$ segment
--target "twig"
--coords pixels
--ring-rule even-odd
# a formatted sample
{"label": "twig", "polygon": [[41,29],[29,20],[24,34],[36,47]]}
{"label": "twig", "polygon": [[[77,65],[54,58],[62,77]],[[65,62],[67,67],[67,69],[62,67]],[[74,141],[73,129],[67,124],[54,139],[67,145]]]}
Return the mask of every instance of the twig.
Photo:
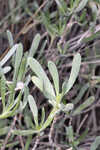
{"label": "twig", "polygon": [[37,146],[39,142],[39,136],[37,136],[36,141],[33,148],[32,149],[32,150],[36,150]]}
{"label": "twig", "polygon": [[62,117],[61,116],[59,117],[60,116],[55,116],[52,124],[50,129],[49,136],[49,141],[52,147],[57,147],[58,150],[62,150],[61,149],[58,145],[54,143],[52,138],[54,133],[54,128],[56,127],[54,127],[58,119]]}
{"label": "twig", "polygon": [[12,130],[15,125],[17,118],[17,116],[15,116],[13,120],[13,122],[11,126],[10,130],[7,135],[5,139],[2,147],[1,146],[1,150],[5,150],[6,145],[10,136],[11,136]]}

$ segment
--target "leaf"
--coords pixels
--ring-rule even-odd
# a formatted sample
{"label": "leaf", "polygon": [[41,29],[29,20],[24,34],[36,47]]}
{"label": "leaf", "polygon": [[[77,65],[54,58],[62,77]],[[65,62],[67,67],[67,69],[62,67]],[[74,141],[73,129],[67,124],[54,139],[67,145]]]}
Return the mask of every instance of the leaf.
{"label": "leaf", "polygon": [[92,144],[90,148],[90,150],[97,150],[98,147],[100,150],[100,136],[99,136],[97,137],[96,137],[94,142]]}
{"label": "leaf", "polygon": [[32,81],[43,93],[43,81],[39,78],[35,76],[32,76]]}
{"label": "leaf", "polygon": [[15,68],[14,72],[13,81],[17,79],[19,68],[20,66],[23,53],[23,48],[22,44],[19,44],[16,51],[15,63],[15,67],[13,68]]}
{"label": "leaf", "polygon": [[54,110],[53,108],[47,119],[41,128],[40,131],[42,131],[50,125],[54,117],[58,111],[58,108],[54,108]]}
{"label": "leaf", "polygon": [[36,34],[35,38],[33,40],[29,53],[29,57],[33,57],[36,52],[37,49],[41,38],[40,34]]}
{"label": "leaf", "polygon": [[81,0],[81,2],[80,2],[78,7],[76,8],[75,12],[79,12],[85,7],[89,0]]}
{"label": "leaf", "polygon": [[29,91],[28,87],[24,87],[24,96],[22,106],[21,110],[22,110],[26,107],[28,100]]}
{"label": "leaf", "polygon": [[11,67],[9,66],[5,66],[7,67],[3,67],[3,72],[4,74],[8,73],[11,69]]}
{"label": "leaf", "polygon": [[57,95],[59,94],[59,78],[58,71],[55,64],[51,61],[49,61],[48,64],[49,71],[52,77],[54,84],[56,92],[56,96]]}
{"label": "leaf", "polygon": [[19,44],[15,44],[9,51],[7,54],[0,62],[1,67],[6,63],[15,52],[18,47]]}
{"label": "leaf", "polygon": [[24,79],[26,71],[27,58],[27,57],[24,56],[22,59],[19,70],[18,73],[19,71],[17,81],[20,81]]}
{"label": "leaf", "polygon": [[15,135],[27,136],[38,133],[38,131],[31,129],[29,130],[12,130],[12,134]]}
{"label": "leaf", "polygon": [[45,119],[45,110],[43,106],[42,110],[41,121],[40,125],[41,127],[44,123]]}
{"label": "leaf", "polygon": [[81,57],[79,53],[77,53],[74,57],[72,64],[72,68],[69,80],[67,81],[69,82],[66,81],[63,83],[62,90],[63,95],[69,92],[69,91],[72,87],[75,82],[78,75],[81,63]]}
{"label": "leaf", "polygon": [[12,47],[14,44],[12,33],[8,30],[7,29],[7,34],[10,47]]}
{"label": "leaf", "polygon": [[4,128],[0,128],[0,136],[5,135],[7,135],[8,131],[9,133],[10,127],[11,126],[5,126]]}
{"label": "leaf", "polygon": [[46,91],[50,94],[54,96],[55,96],[55,95],[53,87],[46,74],[42,68],[42,67],[37,60],[31,57],[29,57],[28,60],[28,64],[32,70],[38,77],[39,78],[44,82]]}
{"label": "leaf", "polygon": [[28,98],[29,105],[31,110],[34,117],[34,120],[37,127],[38,125],[38,109],[34,99],[32,95],[29,95]]}
{"label": "leaf", "polygon": [[94,102],[95,98],[92,96],[90,97],[82,104],[77,108],[76,109],[73,113],[72,115],[76,115],[81,113],[82,110],[89,106]]}
{"label": "leaf", "polygon": [[[44,96],[51,101],[51,104],[53,104],[54,99],[56,102],[56,97],[53,96],[47,92],[45,87],[45,83],[42,82],[44,81],[39,78],[35,76],[32,77],[32,82],[39,88],[42,93],[43,91]],[[52,102],[52,100],[53,100],[53,101]]]}
{"label": "leaf", "polygon": [[85,83],[84,87],[83,85],[79,92],[77,96],[73,101],[72,99],[73,103],[73,104],[77,104],[82,98],[85,92],[86,92],[90,85],[89,84],[88,82],[86,85]]}
{"label": "leaf", "polygon": [[[59,0],[55,0],[60,10],[64,15],[65,13],[65,8],[66,4],[65,1]],[[65,5],[64,6],[64,4],[65,4]]]}
{"label": "leaf", "polygon": [[2,101],[3,108],[3,112],[5,109],[5,102],[6,88],[6,81],[4,76],[3,74],[0,78],[0,93]]}
{"label": "leaf", "polygon": [[74,142],[74,139],[73,130],[72,126],[70,126],[66,128],[67,130],[67,132],[68,138],[70,142]]}

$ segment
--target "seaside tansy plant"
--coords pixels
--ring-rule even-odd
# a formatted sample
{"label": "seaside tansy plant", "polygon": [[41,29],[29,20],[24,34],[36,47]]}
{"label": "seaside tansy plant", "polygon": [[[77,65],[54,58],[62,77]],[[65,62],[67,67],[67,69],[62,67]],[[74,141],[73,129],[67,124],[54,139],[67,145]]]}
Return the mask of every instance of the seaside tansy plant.
{"label": "seaside tansy plant", "polygon": [[[77,53],[74,57],[72,64],[71,74],[70,75],[69,79],[64,81],[62,85],[62,90],[60,93],[59,81],[59,77],[57,68],[55,64],[51,61],[48,62],[48,68],[53,80],[53,85],[50,81],[45,72],[40,64],[35,58],[29,57],[27,63],[27,64],[31,69],[34,73],[35,75],[32,76],[32,81],[39,89],[49,101],[49,102],[52,106],[53,107],[49,115],[45,121],[45,111],[43,107],[42,110],[42,114],[40,119],[38,119],[38,109],[34,99],[32,95],[29,95],[28,98],[29,105],[33,115],[34,121],[33,127],[32,129],[24,130],[13,130],[13,132],[11,133],[18,135],[23,135],[25,136],[30,134],[34,134],[36,133],[40,135],[40,132],[50,125],[56,114],[62,111],[63,111],[69,116],[71,111],[71,115],[77,115],[81,113],[83,109],[84,109],[94,102],[94,97],[92,96],[90,97],[83,103],[77,108],[74,111],[74,105],[75,104],[71,103],[64,104],[62,100],[63,100],[64,97],[69,91],[73,86],[75,82],[78,75],[81,63],[81,57],[79,53]],[[39,121],[39,120],[41,120],[40,124]]]}

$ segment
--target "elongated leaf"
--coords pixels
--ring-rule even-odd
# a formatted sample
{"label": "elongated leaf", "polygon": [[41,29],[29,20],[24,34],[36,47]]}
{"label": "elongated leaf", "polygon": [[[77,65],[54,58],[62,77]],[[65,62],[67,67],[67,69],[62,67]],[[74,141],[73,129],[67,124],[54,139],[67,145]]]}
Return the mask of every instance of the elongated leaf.
{"label": "elongated leaf", "polygon": [[35,124],[38,126],[38,109],[34,99],[32,95],[29,95],[28,98],[29,105],[31,110],[34,117]]}
{"label": "elongated leaf", "polygon": [[5,126],[4,128],[0,128],[0,136],[5,135],[7,135],[8,131],[9,133],[10,127],[11,126]]}
{"label": "elongated leaf", "polygon": [[31,129],[29,130],[12,130],[12,134],[15,135],[27,136],[38,133],[38,131]]}
{"label": "elongated leaf", "polygon": [[43,106],[42,110],[41,121],[40,126],[42,126],[45,120],[45,110]]}
{"label": "elongated leaf", "polygon": [[[64,15],[65,13],[65,6],[66,6],[65,2],[66,1],[59,0],[55,0],[59,8]],[[64,4],[65,4],[65,5],[64,5]]]}
{"label": "elongated leaf", "polygon": [[73,130],[72,126],[70,126],[66,128],[67,130],[67,134],[70,142],[74,142],[74,139]]}
{"label": "elongated leaf", "polygon": [[7,29],[7,34],[10,47],[11,47],[11,49],[14,44],[12,33],[8,30]]}
{"label": "elongated leaf", "polygon": [[3,72],[4,74],[8,73],[11,69],[11,67],[9,66],[7,66],[3,68]]}
{"label": "elongated leaf", "polygon": [[29,57],[33,57],[36,52],[37,49],[41,38],[40,35],[41,34],[36,34],[35,38],[34,38],[30,49],[29,56]]}
{"label": "elongated leaf", "polygon": [[48,62],[48,67],[53,80],[56,92],[57,96],[59,93],[59,78],[58,71],[55,64],[51,61]]}
{"label": "elongated leaf", "polygon": [[52,95],[55,96],[54,90],[53,87],[46,74],[42,68],[42,67],[37,60],[31,57],[29,57],[28,60],[28,64],[34,73],[42,80],[44,81],[42,82],[46,84],[44,85],[47,92]]}
{"label": "elongated leaf", "polygon": [[[33,76],[32,79],[33,83],[41,90],[42,93],[43,91],[44,96],[50,100],[56,100],[56,97],[53,96],[47,92],[45,87],[45,83],[42,82],[44,81],[39,78],[35,76]],[[52,103],[52,102],[51,101],[51,103]]]}
{"label": "elongated leaf", "polygon": [[5,109],[5,102],[6,88],[6,81],[4,76],[2,74],[2,77],[0,77],[0,90],[1,96],[3,107],[3,112]]}
{"label": "elongated leaf", "polygon": [[90,150],[97,150],[98,147],[98,150],[100,149],[100,136],[98,136],[98,138],[97,136],[95,140],[92,144]]}
{"label": "elongated leaf", "polygon": [[18,47],[18,44],[15,44],[9,51],[7,54],[0,62],[1,67],[8,61],[15,52]]}
{"label": "elongated leaf", "polygon": [[90,85],[89,84],[88,82],[86,85],[85,83],[84,87],[83,85],[79,92],[77,96],[74,100],[72,100],[74,104],[77,104],[82,98],[85,92],[86,92]]}
{"label": "elongated leaf", "polygon": [[76,115],[81,113],[83,109],[84,109],[89,106],[94,102],[95,98],[92,96],[90,97],[82,104],[77,108],[76,109],[73,113],[73,115]]}
{"label": "elongated leaf", "polygon": [[69,80],[68,81],[67,83],[66,80],[63,84],[62,91],[63,94],[69,93],[68,92],[72,87],[75,82],[78,75],[81,63],[81,57],[79,53],[77,53],[74,57],[72,64],[72,68]]}
{"label": "elongated leaf", "polygon": [[42,131],[50,125],[54,117],[59,110],[56,108],[54,108],[49,115],[47,119],[41,128],[40,131]]}
{"label": "elongated leaf", "polygon": [[15,67],[13,80],[17,80],[15,79],[17,78],[20,65],[23,53],[23,48],[22,44],[19,44],[17,48],[15,60]]}
{"label": "elongated leaf", "polygon": [[29,91],[28,87],[24,87],[24,96],[22,106],[21,110],[22,110],[26,107],[28,100]]}
{"label": "elongated leaf", "polygon": [[76,8],[75,12],[78,12],[82,10],[86,5],[89,0],[81,0],[78,7]]}
{"label": "elongated leaf", "polygon": [[17,82],[18,81],[20,81],[24,79],[26,71],[26,67],[27,59],[28,58],[24,57],[23,56],[22,61],[20,65],[18,76]]}
{"label": "elongated leaf", "polygon": [[33,83],[43,92],[43,81],[37,77],[35,76],[33,76],[32,79]]}

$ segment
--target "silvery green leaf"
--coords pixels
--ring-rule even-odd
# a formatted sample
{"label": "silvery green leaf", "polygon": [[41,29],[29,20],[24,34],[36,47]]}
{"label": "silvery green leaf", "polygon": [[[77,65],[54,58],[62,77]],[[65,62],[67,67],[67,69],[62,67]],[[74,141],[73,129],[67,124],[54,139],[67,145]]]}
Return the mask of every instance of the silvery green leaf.
{"label": "silvery green leaf", "polygon": [[37,49],[41,38],[40,34],[36,34],[35,38],[33,40],[29,53],[29,57],[33,57]]}
{"label": "silvery green leaf", "polygon": [[55,96],[55,93],[52,85],[50,81],[47,76],[42,67],[37,60],[31,57],[29,57],[28,60],[28,64],[32,70],[38,77],[39,78],[44,82],[46,91],[50,94],[54,96]]}
{"label": "silvery green leaf", "polygon": [[69,103],[65,105],[62,103],[60,105],[61,110],[65,112],[68,112],[73,110],[74,106],[72,103]]}
{"label": "silvery green leaf", "polygon": [[34,117],[35,124],[38,126],[38,109],[35,101],[32,95],[29,95],[28,98],[29,105],[31,110]]}
{"label": "silvery green leaf", "polygon": [[85,7],[89,0],[81,0],[78,7],[76,8],[75,12],[79,12],[80,11]]}
{"label": "silvery green leaf", "polygon": [[7,29],[7,34],[10,47],[12,47],[14,44],[12,33],[8,30]]}
{"label": "silvery green leaf", "polygon": [[49,61],[48,64],[49,71],[52,77],[54,84],[57,96],[59,93],[59,77],[57,68],[55,64],[51,61]]}
{"label": "silvery green leaf", "polygon": [[17,81],[20,81],[24,79],[26,71],[27,57],[25,55],[22,59],[19,69],[19,71]]}
{"label": "silvery green leaf", "polygon": [[70,142],[74,142],[74,139],[73,130],[72,126],[70,126],[66,128],[67,130],[67,134]]}
{"label": "silvery green leaf", "polygon": [[1,67],[8,61],[15,52],[18,47],[19,44],[15,44],[9,51],[7,54],[0,62]]}
{"label": "silvery green leaf", "polygon": [[77,108],[76,109],[73,113],[72,115],[75,116],[73,115],[77,115],[81,113],[82,111],[83,110],[89,106],[94,102],[95,98],[92,96],[90,97],[82,104],[79,104],[81,105]]}
{"label": "silvery green leaf", "polygon": [[97,136],[95,139],[95,140],[92,144],[90,148],[90,150],[97,150],[98,149],[99,150],[100,148],[100,136]]}
{"label": "silvery green leaf", "polygon": [[62,91],[63,95],[69,92],[69,91],[72,87],[75,82],[78,75],[81,63],[81,57],[79,53],[77,53],[74,57],[72,64],[72,68],[69,80],[68,81],[67,83],[66,80],[63,84]]}
{"label": "silvery green leaf", "polygon": [[21,63],[23,52],[23,48],[22,44],[19,44],[16,51],[15,62],[15,67],[13,80],[17,80],[16,79],[18,75],[19,68]]}
{"label": "silvery green leaf", "polygon": [[43,106],[42,110],[41,121],[40,125],[44,125],[43,124],[45,120],[45,110]]}
{"label": "silvery green leaf", "polygon": [[32,76],[32,81],[43,93],[43,80],[42,80],[39,78],[35,76]]}
{"label": "silvery green leaf", "polygon": [[3,68],[3,72],[4,74],[8,73],[11,69],[11,67],[9,66],[7,66]]}
{"label": "silvery green leaf", "polygon": [[5,109],[5,102],[6,102],[5,98],[6,92],[6,81],[4,76],[3,74],[0,78],[0,93],[2,101],[3,107],[3,112]]}

